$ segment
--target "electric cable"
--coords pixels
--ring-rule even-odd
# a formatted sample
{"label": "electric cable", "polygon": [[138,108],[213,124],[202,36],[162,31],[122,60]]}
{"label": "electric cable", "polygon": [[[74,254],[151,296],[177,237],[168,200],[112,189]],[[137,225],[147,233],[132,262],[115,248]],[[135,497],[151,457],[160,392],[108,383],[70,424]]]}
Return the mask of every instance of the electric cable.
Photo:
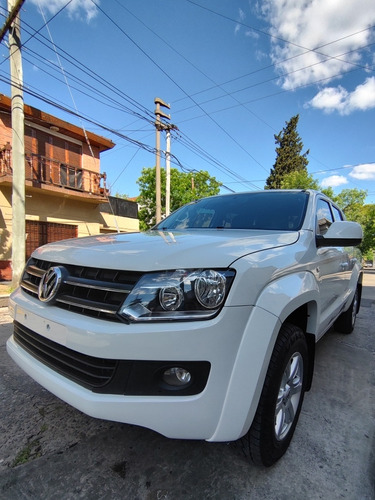
{"label": "electric cable", "polygon": [[[187,96],[188,96],[187,92],[151,57],[144,51],[140,45],[131,38],[121,27],[121,26],[110,17],[94,0],[90,1],[111,21],[138,49],[178,88]],[[267,171],[267,169],[248,151],[219,123],[208,113],[191,97],[190,98],[203,112],[210,120],[214,122],[217,127],[226,135],[244,152],[256,163],[263,169]]]}
{"label": "electric cable", "polygon": [[[304,50],[308,52],[313,52],[321,56],[326,57],[331,57],[327,54],[321,53],[317,49],[313,49],[305,47],[289,40],[271,34],[242,22],[229,17],[214,10],[205,6],[199,4],[192,0],[184,0],[202,9],[212,13],[218,16],[228,20],[236,24],[236,25],[240,25],[250,29],[267,37]],[[338,61],[343,62],[357,66],[363,69],[367,68],[354,62],[342,60],[336,57],[332,57],[333,59],[337,59]],[[371,26],[362,30],[358,33],[374,28],[375,26]],[[322,47],[326,46],[328,44],[324,44]]]}

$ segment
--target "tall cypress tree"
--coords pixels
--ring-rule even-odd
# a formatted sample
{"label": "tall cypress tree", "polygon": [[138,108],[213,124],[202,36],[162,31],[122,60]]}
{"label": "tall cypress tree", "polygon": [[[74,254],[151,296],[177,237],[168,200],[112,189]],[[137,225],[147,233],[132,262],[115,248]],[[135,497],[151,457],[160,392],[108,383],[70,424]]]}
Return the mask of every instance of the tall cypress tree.
{"label": "tall cypress tree", "polygon": [[309,150],[302,154],[303,144],[301,139],[297,131],[297,127],[299,119],[299,115],[297,114],[288,121],[283,129],[278,135],[274,135],[276,146],[276,159],[273,167],[270,172],[270,174],[266,181],[265,189],[280,189],[282,180],[284,175],[296,171],[307,171],[308,160],[307,157]]}

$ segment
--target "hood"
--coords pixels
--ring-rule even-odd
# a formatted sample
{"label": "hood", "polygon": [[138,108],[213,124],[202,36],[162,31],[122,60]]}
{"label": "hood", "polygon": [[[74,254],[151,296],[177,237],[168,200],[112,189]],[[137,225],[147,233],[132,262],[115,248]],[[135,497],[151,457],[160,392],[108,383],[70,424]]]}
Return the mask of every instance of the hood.
{"label": "hood", "polygon": [[295,243],[299,237],[299,232],[256,231],[242,230],[223,230],[211,229],[194,231],[174,232],[151,231],[144,233],[126,233],[103,235],[66,240],[49,244],[39,248],[33,253],[34,257],[62,264],[70,264],[97,268],[120,269],[146,272],[151,271],[185,268],[227,268],[236,260],[248,254]]}

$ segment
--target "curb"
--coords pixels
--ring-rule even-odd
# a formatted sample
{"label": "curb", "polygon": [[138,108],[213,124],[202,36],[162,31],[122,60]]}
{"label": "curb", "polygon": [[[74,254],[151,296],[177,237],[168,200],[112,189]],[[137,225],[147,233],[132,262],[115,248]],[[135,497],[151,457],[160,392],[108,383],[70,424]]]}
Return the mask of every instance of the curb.
{"label": "curb", "polygon": [[9,297],[9,295],[3,295],[5,296],[0,296],[0,307],[8,307]]}

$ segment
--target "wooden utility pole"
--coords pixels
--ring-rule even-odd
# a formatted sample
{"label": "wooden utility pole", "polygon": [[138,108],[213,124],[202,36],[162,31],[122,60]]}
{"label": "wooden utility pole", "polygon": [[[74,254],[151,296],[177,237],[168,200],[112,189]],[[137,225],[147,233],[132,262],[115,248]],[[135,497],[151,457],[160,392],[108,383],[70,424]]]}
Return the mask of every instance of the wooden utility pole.
{"label": "wooden utility pole", "polygon": [[[9,29],[10,66],[11,84],[11,92],[12,140],[12,157],[13,179],[12,202],[12,283],[13,287],[17,286],[20,280],[25,263],[25,255],[26,251],[25,238],[25,159],[24,136],[24,117],[23,82],[20,31],[20,18],[18,12]],[[11,12],[17,9],[21,2],[14,0],[8,0],[8,11]]]}
{"label": "wooden utility pole", "polygon": [[156,118],[155,122],[156,132],[156,164],[155,168],[156,178],[156,223],[160,222],[161,218],[161,183],[160,160],[160,131],[165,129],[166,125],[161,121],[161,117],[165,118],[170,120],[170,116],[161,111],[160,106],[170,109],[170,105],[166,103],[160,98],[155,98],[154,102],[156,106],[155,113]]}

